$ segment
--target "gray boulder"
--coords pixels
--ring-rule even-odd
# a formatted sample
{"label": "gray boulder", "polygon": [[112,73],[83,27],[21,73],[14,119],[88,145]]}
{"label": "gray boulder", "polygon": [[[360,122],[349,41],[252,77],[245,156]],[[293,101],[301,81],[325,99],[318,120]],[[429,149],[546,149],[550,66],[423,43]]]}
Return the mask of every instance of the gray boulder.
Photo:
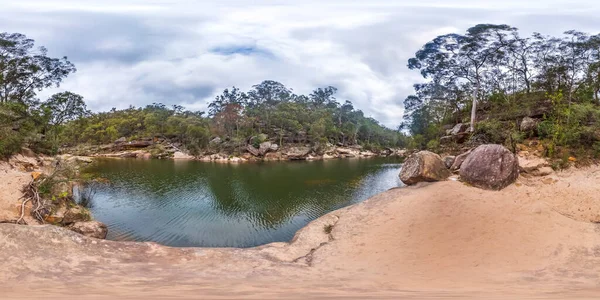
{"label": "gray boulder", "polygon": [[265,154],[271,150],[272,143],[268,141],[260,144],[259,147],[258,151],[260,156],[264,156]]}
{"label": "gray boulder", "polygon": [[460,168],[460,176],[463,181],[477,187],[492,190],[500,190],[516,181],[519,174],[519,165],[517,156],[512,153],[502,145],[489,144],[480,146],[471,152],[462,164]]}
{"label": "gray boulder", "polygon": [[428,182],[441,181],[446,179],[449,177],[450,173],[446,167],[440,156],[432,152],[426,151],[421,151],[408,157],[401,167],[400,178],[402,182],[408,185],[412,185],[421,182]]}

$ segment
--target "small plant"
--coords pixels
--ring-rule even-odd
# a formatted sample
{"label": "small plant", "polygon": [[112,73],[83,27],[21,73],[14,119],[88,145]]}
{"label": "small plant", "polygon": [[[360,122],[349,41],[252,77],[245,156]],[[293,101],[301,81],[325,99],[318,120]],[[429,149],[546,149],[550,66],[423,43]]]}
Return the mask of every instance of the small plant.
{"label": "small plant", "polygon": [[324,232],[327,234],[331,234],[332,230],[333,230],[334,226],[333,224],[328,224],[324,226]]}

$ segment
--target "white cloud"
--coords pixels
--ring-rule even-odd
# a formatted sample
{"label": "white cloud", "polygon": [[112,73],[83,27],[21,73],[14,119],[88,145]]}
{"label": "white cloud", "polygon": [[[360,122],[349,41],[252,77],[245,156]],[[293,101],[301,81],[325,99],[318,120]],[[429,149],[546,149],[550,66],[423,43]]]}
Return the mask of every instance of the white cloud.
{"label": "white cloud", "polygon": [[[411,93],[412,85],[420,81],[419,73],[406,69],[406,60],[426,42],[437,35],[460,31],[479,23],[507,23],[520,28],[525,32],[539,31],[549,34],[557,34],[568,29],[597,30],[596,16],[600,11],[592,0],[563,1],[476,1],[472,0],[452,1],[433,0],[409,1],[380,0],[372,1],[298,1],[286,0],[257,2],[246,0],[224,1],[161,0],[104,0],[20,0],[2,4],[4,18],[0,19],[0,26],[6,31],[22,32],[49,48],[52,56],[68,55],[77,66],[78,72],[67,79],[61,87],[84,95],[93,110],[100,110],[161,102],[169,104],[181,104],[191,109],[205,109],[208,101],[223,89],[232,85],[247,89],[265,79],[278,80],[299,93],[309,93],[313,88],[331,85],[338,87],[340,101],[351,100],[356,107],[391,127],[399,125],[403,112],[401,101]],[[245,47],[254,54],[220,55],[212,50]],[[55,91],[45,91],[43,97]]]}

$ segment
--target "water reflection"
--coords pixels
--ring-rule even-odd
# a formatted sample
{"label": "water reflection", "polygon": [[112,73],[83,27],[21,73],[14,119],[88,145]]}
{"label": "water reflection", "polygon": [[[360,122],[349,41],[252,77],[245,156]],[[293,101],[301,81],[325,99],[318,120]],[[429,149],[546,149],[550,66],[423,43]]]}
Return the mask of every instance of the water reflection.
{"label": "water reflection", "polygon": [[386,159],[356,159],[312,162],[266,163],[231,165],[183,161],[149,160],[102,160],[92,171],[110,180],[111,184],[101,186],[96,193],[92,210],[95,218],[109,225],[109,238],[143,241],[153,241],[172,246],[249,247],[276,241],[287,241],[302,227],[312,220],[330,211],[364,200],[373,195],[401,184],[398,178],[399,165],[397,161]]}

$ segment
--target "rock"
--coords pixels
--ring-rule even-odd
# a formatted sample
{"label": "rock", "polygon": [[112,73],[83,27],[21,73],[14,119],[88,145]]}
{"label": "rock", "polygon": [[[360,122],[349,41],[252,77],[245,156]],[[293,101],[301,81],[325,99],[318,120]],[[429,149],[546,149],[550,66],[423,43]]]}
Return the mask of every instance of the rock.
{"label": "rock", "polygon": [[89,213],[85,208],[78,206],[70,208],[64,214],[64,216],[61,223],[65,225],[68,225],[72,223],[90,221],[91,217]]}
{"label": "rock", "polygon": [[122,137],[118,139],[113,143],[116,144],[122,144],[127,142],[127,139],[124,137]]}
{"label": "rock", "polygon": [[244,162],[244,159],[243,159],[239,157],[231,157],[229,160],[229,162],[234,163],[239,163]]}
{"label": "rock", "polygon": [[449,144],[453,142],[454,142],[455,139],[454,136],[444,136],[440,138],[440,144],[444,145]]}
{"label": "rock", "polygon": [[279,150],[279,145],[275,143],[271,143],[270,150],[270,151],[275,152]]}
{"label": "rock", "polygon": [[89,164],[93,162],[93,159],[89,157],[81,156],[76,156],[75,159],[76,162],[82,163]]}
{"label": "rock", "polygon": [[173,159],[194,159],[194,157],[185,153],[184,153],[180,151],[177,151],[173,153]]}
{"label": "rock", "polygon": [[259,149],[257,149],[253,146],[250,144],[248,144],[246,148],[247,151],[254,156],[260,156],[260,154]]}
{"label": "rock", "polygon": [[460,169],[462,164],[471,152],[473,150],[470,150],[458,156],[457,155],[450,169],[452,172],[456,171]]}
{"label": "rock", "polygon": [[443,159],[444,164],[446,167],[446,168],[450,169],[454,163],[456,156],[445,156]]}
{"label": "rock", "polygon": [[209,142],[209,143],[213,145],[217,145],[222,143],[222,139],[220,137],[216,137]]}
{"label": "rock", "polygon": [[460,175],[462,180],[476,187],[493,190],[500,190],[516,181],[519,174],[519,165],[517,156],[512,153],[502,145],[490,144],[485,145],[481,145],[471,152],[462,164],[460,168]]}
{"label": "rock", "polygon": [[551,167],[547,166],[548,167],[543,167],[538,170],[537,171],[533,173],[533,175],[538,176],[545,176],[550,175],[554,173],[554,171]]}
{"label": "rock", "polygon": [[87,221],[85,222],[76,222],[71,224],[67,228],[73,231],[81,234],[85,236],[101,239],[105,239],[108,231],[106,225],[100,222],[96,221]]}
{"label": "rock", "polygon": [[35,180],[41,176],[43,174],[40,172],[32,172],[31,175],[33,180]]}
{"label": "rock", "polygon": [[329,159],[333,159],[337,158],[336,156],[325,153],[325,154],[322,155],[322,159],[325,160]]}
{"label": "rock", "polygon": [[337,153],[346,157],[355,157],[359,156],[360,152],[360,151],[356,149],[339,147],[336,150]]}
{"label": "rock", "polygon": [[408,185],[415,184],[419,182],[426,182],[441,181],[447,179],[450,173],[442,161],[439,155],[428,151],[421,151],[408,157],[402,166],[400,176],[401,181]]}
{"label": "rock", "polygon": [[282,156],[283,155],[279,152],[269,152],[271,153],[267,153],[264,158],[265,161],[279,161],[283,159]]}
{"label": "rock", "polygon": [[264,156],[265,154],[271,150],[272,143],[267,141],[260,144],[258,151],[260,156]]}
{"label": "rock", "polygon": [[535,120],[535,119],[528,117],[524,117],[520,125],[520,130],[523,132],[535,132],[537,131],[538,121]]}
{"label": "rock", "polygon": [[64,206],[61,206],[55,211],[45,216],[44,220],[48,223],[56,225],[60,224],[63,220],[67,211]]}
{"label": "rock", "polygon": [[286,150],[284,154],[291,160],[296,160],[305,159],[306,156],[310,153],[311,149],[308,147],[292,147]]}
{"label": "rock", "polygon": [[367,150],[368,151],[363,151],[359,153],[359,156],[364,157],[369,157],[376,156],[376,154],[372,152]]}
{"label": "rock", "polygon": [[449,136],[450,135],[457,135],[461,133],[465,133],[469,128],[469,124],[459,123],[452,128],[452,129],[447,132]]}
{"label": "rock", "polygon": [[548,161],[542,158],[529,156],[530,157],[519,157],[519,170],[524,173],[536,176],[545,176],[551,174],[553,171]]}
{"label": "rock", "polygon": [[58,198],[69,198],[73,196],[73,184],[69,182],[65,181],[61,181],[56,183],[52,186],[52,195],[57,197]]}

